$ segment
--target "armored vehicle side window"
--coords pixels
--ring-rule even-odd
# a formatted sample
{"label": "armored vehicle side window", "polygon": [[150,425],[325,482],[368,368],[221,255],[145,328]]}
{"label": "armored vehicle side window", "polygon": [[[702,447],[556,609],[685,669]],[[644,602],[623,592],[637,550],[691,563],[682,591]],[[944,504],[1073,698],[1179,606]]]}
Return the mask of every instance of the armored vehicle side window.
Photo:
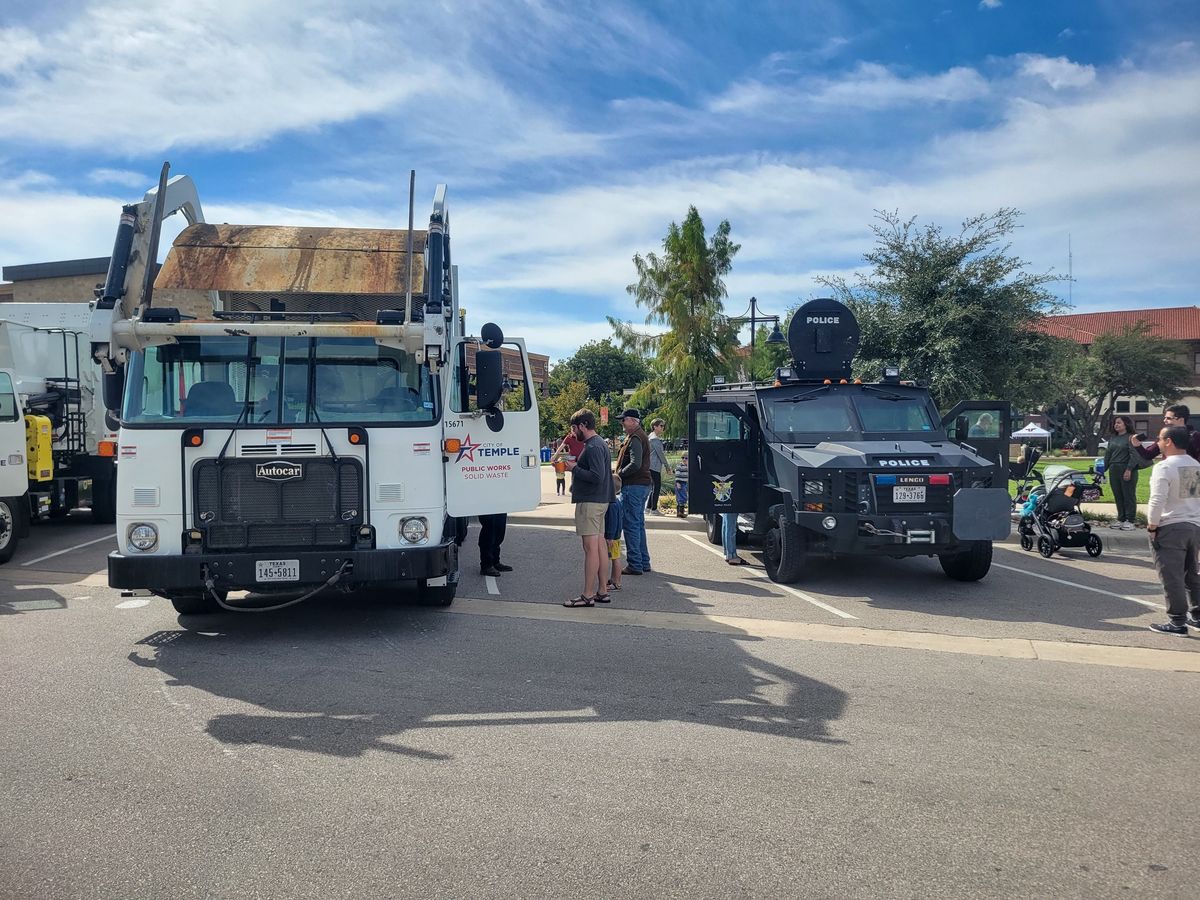
{"label": "armored vehicle side window", "polygon": [[934,431],[936,427],[924,398],[910,397],[891,399],[887,397],[864,393],[855,399],[855,404],[865,432],[898,432],[923,432]]}
{"label": "armored vehicle side window", "polygon": [[738,418],[728,411],[705,411],[696,412],[695,430],[697,441],[738,441],[742,440],[741,424]]}
{"label": "armored vehicle side window", "polygon": [[766,411],[769,429],[777,434],[800,433],[837,433],[857,430],[846,397],[834,393],[807,397],[797,401],[783,400],[766,404]]}

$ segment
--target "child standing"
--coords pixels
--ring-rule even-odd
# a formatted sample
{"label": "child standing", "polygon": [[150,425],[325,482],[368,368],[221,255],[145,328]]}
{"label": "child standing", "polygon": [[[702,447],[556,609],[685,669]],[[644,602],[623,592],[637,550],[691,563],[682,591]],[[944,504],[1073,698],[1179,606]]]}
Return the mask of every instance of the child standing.
{"label": "child standing", "polygon": [[686,517],[686,509],[688,501],[688,460],[686,451],[675,469],[676,515],[681,518]]}
{"label": "child standing", "polygon": [[565,476],[566,468],[565,459],[556,456],[552,463],[552,466],[555,473],[556,489],[556,495],[561,496],[565,496]]}
{"label": "child standing", "polygon": [[[620,476],[613,474],[614,499],[610,503],[606,512],[604,533],[608,548],[610,563],[610,575],[607,585],[606,592],[621,591],[621,542],[620,538],[623,525],[623,512],[621,495],[622,484]],[[607,598],[602,601],[597,597],[598,602],[607,602]]]}

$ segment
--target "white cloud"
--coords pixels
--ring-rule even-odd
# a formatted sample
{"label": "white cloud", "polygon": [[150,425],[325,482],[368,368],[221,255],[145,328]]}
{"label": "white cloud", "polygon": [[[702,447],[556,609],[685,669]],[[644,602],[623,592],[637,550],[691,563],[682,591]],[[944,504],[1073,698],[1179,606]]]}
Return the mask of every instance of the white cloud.
{"label": "white cloud", "polygon": [[789,118],[804,112],[818,114],[833,109],[881,110],[898,106],[964,102],[987,96],[988,82],[975,70],[968,67],[955,67],[937,74],[906,76],[879,64],[863,62],[846,75],[837,78],[805,77],[784,83],[767,83],[752,79],[735,84],[707,104],[709,112],[740,115],[764,115],[776,118]]}
{"label": "white cloud", "polygon": [[126,169],[106,168],[94,168],[86,174],[87,180],[93,184],[114,185],[135,190],[140,189],[144,192],[152,186],[152,175],[147,172]]}
{"label": "white cloud", "polygon": [[1094,66],[1077,64],[1064,57],[1056,57],[1052,58],[1033,54],[1022,54],[1017,57],[1020,75],[1043,79],[1052,89],[1057,90],[1064,88],[1081,88],[1093,84],[1097,78]]}
{"label": "white cloud", "polygon": [[996,9],[1002,6],[1002,0],[980,0],[979,5],[979,9]]}

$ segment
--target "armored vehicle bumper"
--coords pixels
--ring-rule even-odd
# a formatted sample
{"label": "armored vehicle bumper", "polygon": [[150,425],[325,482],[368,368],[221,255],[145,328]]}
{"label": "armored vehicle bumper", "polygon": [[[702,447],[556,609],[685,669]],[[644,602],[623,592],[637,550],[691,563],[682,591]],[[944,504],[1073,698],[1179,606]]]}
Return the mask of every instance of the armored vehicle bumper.
{"label": "armored vehicle bumper", "polygon": [[809,534],[809,550],[840,554],[924,555],[953,552],[969,542],[1004,540],[1011,529],[1011,499],[1004,489],[976,488],[958,490],[954,495],[950,513],[931,513],[913,509],[912,513],[875,515],[797,511],[792,512],[793,521]]}
{"label": "armored vehicle bumper", "polygon": [[[204,590],[207,576],[213,579],[213,587],[219,591],[308,589],[325,582],[345,565],[345,571],[338,583],[343,586],[361,586],[417,579],[430,579],[445,576],[456,582],[458,571],[458,547],[452,542],[401,549],[373,549],[328,551],[292,550],[140,556],[111,553],[108,559],[109,585],[114,588],[141,589],[163,592]],[[261,582],[257,577],[258,561],[277,560],[298,561],[298,580]]]}

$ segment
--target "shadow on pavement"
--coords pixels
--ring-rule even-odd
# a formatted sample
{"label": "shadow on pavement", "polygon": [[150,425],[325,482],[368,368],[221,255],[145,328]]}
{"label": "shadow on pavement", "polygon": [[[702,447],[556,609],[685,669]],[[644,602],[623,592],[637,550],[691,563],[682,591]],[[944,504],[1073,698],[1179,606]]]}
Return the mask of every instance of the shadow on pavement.
{"label": "shadow on pavement", "polygon": [[433,760],[450,757],[400,744],[403,734],[428,729],[469,729],[497,725],[676,721],[834,744],[828,725],[843,714],[847,695],[833,687],[754,657],[738,638],[708,633],[687,633],[524,619],[463,616],[404,604],[405,595],[360,594],[319,598],[279,614],[181,617],[182,630],[149,634],[129,657],[135,665],[155,668],[178,684],[251,704],[263,712],[220,713],[209,720],[206,731],[222,743],[270,746],[351,758],[375,749]]}

